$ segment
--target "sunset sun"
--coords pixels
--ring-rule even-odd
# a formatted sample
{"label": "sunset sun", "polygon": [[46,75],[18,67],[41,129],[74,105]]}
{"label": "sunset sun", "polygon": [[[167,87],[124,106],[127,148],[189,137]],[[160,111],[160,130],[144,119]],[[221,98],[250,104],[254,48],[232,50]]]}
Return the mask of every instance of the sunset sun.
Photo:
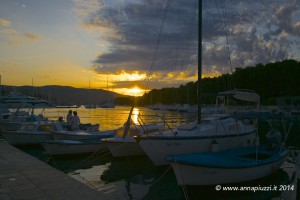
{"label": "sunset sun", "polygon": [[133,87],[135,88],[130,89],[130,95],[137,96],[142,96],[143,91],[139,88],[137,87]]}

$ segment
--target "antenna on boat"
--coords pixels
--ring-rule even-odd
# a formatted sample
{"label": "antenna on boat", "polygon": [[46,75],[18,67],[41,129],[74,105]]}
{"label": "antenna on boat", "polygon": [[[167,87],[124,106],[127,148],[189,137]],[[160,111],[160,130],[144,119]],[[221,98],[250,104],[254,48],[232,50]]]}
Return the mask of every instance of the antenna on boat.
{"label": "antenna on boat", "polygon": [[202,89],[201,85],[202,67],[202,0],[199,1],[198,10],[198,123],[200,123],[201,119],[201,101]]}
{"label": "antenna on boat", "polygon": [[2,97],[2,78],[0,74],[0,97]]}
{"label": "antenna on boat", "polygon": [[35,93],[34,95],[34,88],[33,81],[33,77],[32,79],[32,95],[34,98]]}

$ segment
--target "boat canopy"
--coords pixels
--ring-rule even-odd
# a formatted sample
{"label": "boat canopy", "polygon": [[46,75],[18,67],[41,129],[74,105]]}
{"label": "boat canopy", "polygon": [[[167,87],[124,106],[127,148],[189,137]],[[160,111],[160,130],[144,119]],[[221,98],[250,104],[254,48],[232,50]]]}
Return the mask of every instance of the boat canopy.
{"label": "boat canopy", "polygon": [[276,119],[288,119],[288,117],[287,116],[280,113],[266,112],[262,112],[251,111],[247,112],[244,112],[234,113],[230,116],[234,118],[245,119],[257,119],[261,120]]}
{"label": "boat canopy", "polygon": [[221,92],[218,93],[218,98],[221,98],[225,96],[231,96],[236,99],[248,102],[254,102],[259,103],[260,101],[260,95],[253,91],[254,90],[239,89],[235,89],[233,90],[232,90]]}

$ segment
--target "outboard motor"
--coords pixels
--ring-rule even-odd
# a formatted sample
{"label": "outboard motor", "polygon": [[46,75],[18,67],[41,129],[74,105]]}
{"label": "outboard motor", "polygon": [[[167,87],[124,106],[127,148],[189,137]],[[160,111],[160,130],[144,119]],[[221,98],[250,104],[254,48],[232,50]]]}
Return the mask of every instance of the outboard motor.
{"label": "outboard motor", "polygon": [[266,135],[266,138],[267,142],[266,140],[267,148],[268,148],[272,149],[280,145],[281,143],[281,134],[278,130],[274,129],[270,130]]}

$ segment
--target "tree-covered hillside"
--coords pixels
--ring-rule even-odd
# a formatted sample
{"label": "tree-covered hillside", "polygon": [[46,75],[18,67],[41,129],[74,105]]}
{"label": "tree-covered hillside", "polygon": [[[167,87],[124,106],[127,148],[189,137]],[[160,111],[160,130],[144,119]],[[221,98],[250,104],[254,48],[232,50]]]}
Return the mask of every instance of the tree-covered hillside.
{"label": "tree-covered hillside", "polygon": [[[261,103],[265,105],[276,104],[276,97],[287,97],[300,96],[300,62],[293,60],[285,60],[280,62],[265,64],[258,64],[255,66],[250,66],[243,68],[238,68],[231,74],[225,74],[219,77],[205,78],[202,81],[202,104],[213,104],[215,100],[214,94],[223,91],[230,90],[235,88],[240,89],[246,89],[253,90],[261,96]],[[159,103],[166,104],[178,103],[181,104],[187,103],[192,104],[197,104],[197,82],[191,82],[176,88],[171,88],[153,89],[138,100],[140,105],[146,105]],[[300,102],[295,103],[300,105]]]}

